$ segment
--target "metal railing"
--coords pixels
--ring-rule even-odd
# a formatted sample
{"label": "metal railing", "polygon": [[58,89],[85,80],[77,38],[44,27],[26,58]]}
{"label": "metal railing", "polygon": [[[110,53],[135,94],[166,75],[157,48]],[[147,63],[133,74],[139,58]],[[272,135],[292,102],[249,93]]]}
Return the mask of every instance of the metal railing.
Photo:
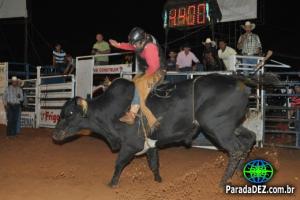
{"label": "metal railing", "polygon": [[299,85],[300,81],[299,76],[297,81],[290,81],[292,76],[298,76],[298,72],[281,72],[276,74],[281,76],[281,82],[271,89],[266,91],[263,97],[265,104],[263,112],[264,112],[264,143],[267,145],[273,145],[281,147],[296,148],[300,148],[300,112],[298,106],[292,106],[291,99],[292,97],[296,98],[300,98],[300,94],[293,93],[292,89],[295,85]]}

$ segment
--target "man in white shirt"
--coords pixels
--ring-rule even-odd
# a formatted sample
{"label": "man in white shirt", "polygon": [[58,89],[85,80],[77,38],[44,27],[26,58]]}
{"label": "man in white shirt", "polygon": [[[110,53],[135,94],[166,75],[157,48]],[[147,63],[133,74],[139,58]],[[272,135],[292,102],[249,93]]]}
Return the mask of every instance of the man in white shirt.
{"label": "man in white shirt", "polygon": [[228,46],[226,41],[221,39],[220,41],[219,39],[219,45],[218,56],[223,62],[225,66],[227,71],[234,71],[235,69],[235,56],[237,53],[234,49]]}
{"label": "man in white shirt", "polygon": [[188,71],[192,71],[196,68],[193,65],[193,61],[195,64],[199,63],[199,59],[195,56],[193,52],[190,51],[191,49],[189,45],[187,44],[186,43],[183,47],[183,50],[177,55],[176,66],[176,70],[179,71],[184,72]]}

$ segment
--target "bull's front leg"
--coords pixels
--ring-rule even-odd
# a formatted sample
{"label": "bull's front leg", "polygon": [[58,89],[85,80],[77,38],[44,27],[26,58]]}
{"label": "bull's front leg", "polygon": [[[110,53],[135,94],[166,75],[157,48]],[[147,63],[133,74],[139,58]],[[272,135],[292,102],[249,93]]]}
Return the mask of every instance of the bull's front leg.
{"label": "bull's front leg", "polygon": [[155,181],[160,182],[162,181],[159,170],[159,160],[158,149],[156,148],[152,148],[148,150],[147,155],[148,164],[152,172],[153,172],[154,178]]}
{"label": "bull's front leg", "polygon": [[122,172],[122,171],[127,164],[134,158],[136,152],[131,148],[127,146],[123,147],[123,145],[119,153],[117,160],[116,159],[115,170],[113,176],[109,184],[107,184],[111,187],[114,187],[118,185],[120,176]]}

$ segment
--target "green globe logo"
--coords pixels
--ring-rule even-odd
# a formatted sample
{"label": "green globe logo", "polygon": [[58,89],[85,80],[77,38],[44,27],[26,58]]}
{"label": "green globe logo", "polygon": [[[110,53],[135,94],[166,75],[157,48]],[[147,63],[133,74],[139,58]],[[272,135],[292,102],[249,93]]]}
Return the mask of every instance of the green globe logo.
{"label": "green globe logo", "polygon": [[250,183],[255,184],[263,184],[269,181],[273,177],[274,171],[272,165],[268,162],[264,160],[253,160],[249,162],[244,166],[243,172],[245,179],[249,181]]}

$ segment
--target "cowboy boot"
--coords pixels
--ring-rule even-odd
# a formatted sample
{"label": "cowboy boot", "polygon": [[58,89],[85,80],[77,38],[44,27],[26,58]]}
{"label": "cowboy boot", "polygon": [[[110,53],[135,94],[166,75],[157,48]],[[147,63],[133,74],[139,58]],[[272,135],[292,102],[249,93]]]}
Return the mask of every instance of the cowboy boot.
{"label": "cowboy boot", "polygon": [[137,105],[131,105],[130,111],[129,112],[125,112],[127,113],[122,117],[119,120],[122,122],[126,123],[130,125],[133,125],[135,121],[135,118],[139,110],[140,106],[141,105],[135,104]]}

